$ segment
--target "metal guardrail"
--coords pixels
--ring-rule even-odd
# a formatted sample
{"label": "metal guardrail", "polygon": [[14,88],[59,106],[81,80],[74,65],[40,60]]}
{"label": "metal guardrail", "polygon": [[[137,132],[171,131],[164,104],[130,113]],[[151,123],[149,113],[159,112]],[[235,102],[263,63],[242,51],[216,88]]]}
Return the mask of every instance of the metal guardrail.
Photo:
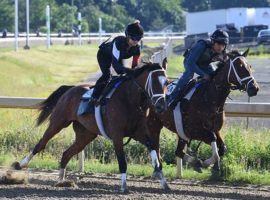
{"label": "metal guardrail", "polygon": [[[257,117],[266,118],[270,117],[270,103],[259,103],[251,102],[253,103],[243,102],[226,102],[225,107],[225,112],[226,116],[233,117]],[[8,97],[0,96],[0,108],[10,108],[31,109],[36,109],[40,106],[37,105],[42,102],[45,98],[20,97]]]}

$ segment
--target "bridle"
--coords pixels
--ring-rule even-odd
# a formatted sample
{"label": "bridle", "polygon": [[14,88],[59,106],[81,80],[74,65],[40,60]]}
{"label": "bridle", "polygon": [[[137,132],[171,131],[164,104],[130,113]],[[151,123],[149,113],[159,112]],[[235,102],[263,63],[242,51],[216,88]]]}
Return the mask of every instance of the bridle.
{"label": "bridle", "polygon": [[237,72],[235,68],[234,63],[237,59],[241,58],[245,60],[246,60],[244,56],[238,56],[233,59],[228,60],[230,61],[230,67],[228,73],[227,80],[230,85],[234,85],[234,84],[230,82],[230,76],[232,72],[233,72],[239,84],[239,86],[237,87],[231,87],[234,89],[242,89],[244,85],[244,82],[247,81],[248,81],[246,85],[248,88],[248,86],[252,81],[256,81],[255,80],[253,76],[250,76],[252,75],[242,78],[241,79]]}
{"label": "bridle", "polygon": [[[153,83],[152,79],[152,75],[157,72],[164,72],[166,75],[166,71],[163,69],[159,69],[157,70],[151,71],[148,75],[145,86],[145,90],[149,96],[151,100],[151,102],[153,102],[154,107],[157,103],[159,101],[163,98],[165,98],[165,93],[156,93],[156,95],[153,91],[153,87],[152,83]],[[166,83],[166,78],[164,81],[164,84],[160,83],[164,86]],[[156,99],[154,102],[153,99],[156,98]],[[160,82],[162,82],[161,80]]]}
{"label": "bridle", "polygon": [[[163,69],[159,69],[152,71],[149,73],[144,87],[142,87],[134,78],[133,81],[137,86],[139,88],[143,91],[144,95],[149,99],[154,106],[162,99],[165,98],[165,93],[154,93],[153,90],[153,80],[152,75],[155,73],[160,72],[164,72],[165,74],[164,84],[160,83],[164,86],[165,86],[167,82],[166,75],[166,71],[162,68]],[[156,99],[157,100],[153,101],[155,97]]]}

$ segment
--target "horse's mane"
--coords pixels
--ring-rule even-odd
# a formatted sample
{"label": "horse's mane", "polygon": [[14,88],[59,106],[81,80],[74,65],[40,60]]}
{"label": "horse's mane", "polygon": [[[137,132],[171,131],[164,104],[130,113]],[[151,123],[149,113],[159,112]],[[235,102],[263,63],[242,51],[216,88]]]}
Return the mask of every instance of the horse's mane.
{"label": "horse's mane", "polygon": [[136,78],[137,77],[145,71],[152,71],[160,69],[162,69],[162,68],[158,63],[154,63],[148,62],[150,63],[144,63],[146,64],[141,67],[135,69],[134,77]]}
{"label": "horse's mane", "polygon": [[234,49],[236,50],[232,50],[229,52],[227,54],[229,58],[234,58],[238,56],[239,56],[243,55],[238,51],[240,50]]}
{"label": "horse's mane", "polygon": [[[238,56],[239,56],[243,55],[238,51],[240,50],[234,49],[236,50],[231,50],[231,51],[227,53],[228,58],[232,59]],[[215,72],[215,75],[225,66],[227,59],[225,61],[221,61],[217,63],[217,68]]]}

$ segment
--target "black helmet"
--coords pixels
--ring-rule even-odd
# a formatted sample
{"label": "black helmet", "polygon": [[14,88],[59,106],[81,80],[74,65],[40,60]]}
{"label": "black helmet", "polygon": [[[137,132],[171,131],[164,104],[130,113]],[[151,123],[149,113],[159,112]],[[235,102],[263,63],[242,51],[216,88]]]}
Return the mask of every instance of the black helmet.
{"label": "black helmet", "polygon": [[230,44],[229,43],[229,36],[227,32],[225,31],[223,31],[219,29],[215,30],[217,31],[214,31],[210,38],[211,38],[212,41],[226,45]]}
{"label": "black helmet", "polygon": [[144,30],[142,26],[141,26],[139,21],[135,21],[134,23],[130,24],[126,27],[125,33],[128,38],[128,35],[132,39],[139,41],[143,36],[144,34]]}

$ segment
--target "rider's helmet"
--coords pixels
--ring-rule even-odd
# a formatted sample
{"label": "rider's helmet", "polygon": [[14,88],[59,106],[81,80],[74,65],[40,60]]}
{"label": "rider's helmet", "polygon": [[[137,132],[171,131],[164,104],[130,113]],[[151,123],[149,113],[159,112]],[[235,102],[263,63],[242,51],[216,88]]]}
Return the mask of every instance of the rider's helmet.
{"label": "rider's helmet", "polygon": [[223,44],[227,46],[229,43],[229,36],[227,32],[225,31],[223,31],[219,29],[215,30],[217,31],[214,31],[210,38],[213,42],[215,42]]}
{"label": "rider's helmet", "polygon": [[140,25],[140,21],[137,20],[133,23],[129,24],[126,28],[125,33],[126,37],[128,37],[132,39],[133,40],[138,41],[142,38],[144,34],[144,30],[142,26]]}

